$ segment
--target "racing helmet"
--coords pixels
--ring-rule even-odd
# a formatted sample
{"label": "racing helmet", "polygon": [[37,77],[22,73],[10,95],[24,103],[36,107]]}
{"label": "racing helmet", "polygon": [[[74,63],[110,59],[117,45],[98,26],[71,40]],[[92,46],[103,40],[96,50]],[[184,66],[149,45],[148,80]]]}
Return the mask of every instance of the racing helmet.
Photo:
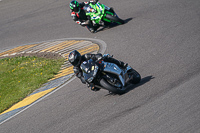
{"label": "racing helmet", "polygon": [[69,62],[74,66],[79,66],[81,62],[81,55],[77,50],[73,50],[73,51],[69,53],[68,58]]}
{"label": "racing helmet", "polygon": [[77,13],[78,12],[80,11],[79,3],[75,0],[73,0],[69,3],[71,4],[69,5],[71,10]]}

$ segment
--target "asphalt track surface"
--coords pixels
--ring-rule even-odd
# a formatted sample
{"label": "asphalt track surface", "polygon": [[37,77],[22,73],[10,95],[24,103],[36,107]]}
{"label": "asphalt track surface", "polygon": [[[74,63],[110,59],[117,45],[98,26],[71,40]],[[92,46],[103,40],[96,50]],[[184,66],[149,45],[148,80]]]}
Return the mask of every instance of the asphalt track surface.
{"label": "asphalt track surface", "polygon": [[107,91],[92,92],[77,79],[74,80],[54,93],[39,102],[13,118],[0,125],[0,132],[5,133],[20,133],[24,132],[39,133],[59,132],[68,133],[87,133],[91,132],[114,133],[124,132],[144,133],[148,132],[157,133],[167,133],[171,132],[184,133],[200,133],[200,81],[200,51],[200,0],[194,0],[190,1],[186,0],[125,0],[127,1],[115,0],[109,1],[101,0],[101,3],[112,6],[120,17],[126,20],[126,24],[118,26],[98,32],[94,34],[89,33],[86,29],[74,23],[70,16],[68,5],[69,0],[50,0],[46,1],[40,0],[35,1],[15,0],[0,0],[0,50],[10,48],[30,43],[56,39],[77,37],[86,38],[94,38],[102,40],[108,45],[105,53],[110,53],[116,58],[128,63],[142,75],[142,82],[138,85],[132,87],[125,95],[108,95]]}

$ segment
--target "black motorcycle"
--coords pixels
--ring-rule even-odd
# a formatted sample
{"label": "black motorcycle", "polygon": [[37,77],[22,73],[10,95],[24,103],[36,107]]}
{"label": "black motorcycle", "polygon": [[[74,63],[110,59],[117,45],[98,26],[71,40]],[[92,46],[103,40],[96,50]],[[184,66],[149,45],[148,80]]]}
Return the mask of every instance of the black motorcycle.
{"label": "black motorcycle", "polygon": [[135,70],[129,66],[128,66],[124,69],[121,68],[117,65],[113,63],[106,62],[102,60],[97,62],[91,59],[87,61],[85,61],[83,62],[80,67],[83,72],[83,74],[85,81],[89,84],[93,84],[98,88],[102,88],[107,90],[110,92],[117,94],[121,94],[125,93],[127,86],[131,84],[136,84],[140,82],[141,81],[141,77],[139,73]]}

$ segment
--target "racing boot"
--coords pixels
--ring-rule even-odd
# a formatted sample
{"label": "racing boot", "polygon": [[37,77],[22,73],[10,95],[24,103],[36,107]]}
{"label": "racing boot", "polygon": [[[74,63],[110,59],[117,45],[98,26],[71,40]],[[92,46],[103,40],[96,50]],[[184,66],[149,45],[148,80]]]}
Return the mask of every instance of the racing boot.
{"label": "racing boot", "polygon": [[124,69],[126,69],[126,68],[128,65],[128,63],[125,63],[121,61],[117,60],[116,59],[116,64]]}
{"label": "racing boot", "polygon": [[124,61],[122,67],[123,69],[127,68],[128,64],[129,63],[124,63]]}
{"label": "racing boot", "polygon": [[[125,63],[121,61],[117,61],[119,62],[119,66],[123,68],[124,70],[128,65],[128,63]],[[117,63],[117,65],[118,65],[118,64]]]}

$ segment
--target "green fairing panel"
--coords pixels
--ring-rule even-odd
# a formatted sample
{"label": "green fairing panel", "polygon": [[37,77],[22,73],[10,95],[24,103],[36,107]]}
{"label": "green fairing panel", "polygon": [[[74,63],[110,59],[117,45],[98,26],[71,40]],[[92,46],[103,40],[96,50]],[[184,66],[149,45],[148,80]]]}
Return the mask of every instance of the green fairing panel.
{"label": "green fairing panel", "polygon": [[104,14],[104,11],[105,9],[103,4],[98,3],[94,5],[91,3],[88,5],[95,10],[96,10],[96,14],[95,12],[86,12],[86,15],[91,17],[91,20],[95,21],[98,25],[99,22],[102,18]]}

